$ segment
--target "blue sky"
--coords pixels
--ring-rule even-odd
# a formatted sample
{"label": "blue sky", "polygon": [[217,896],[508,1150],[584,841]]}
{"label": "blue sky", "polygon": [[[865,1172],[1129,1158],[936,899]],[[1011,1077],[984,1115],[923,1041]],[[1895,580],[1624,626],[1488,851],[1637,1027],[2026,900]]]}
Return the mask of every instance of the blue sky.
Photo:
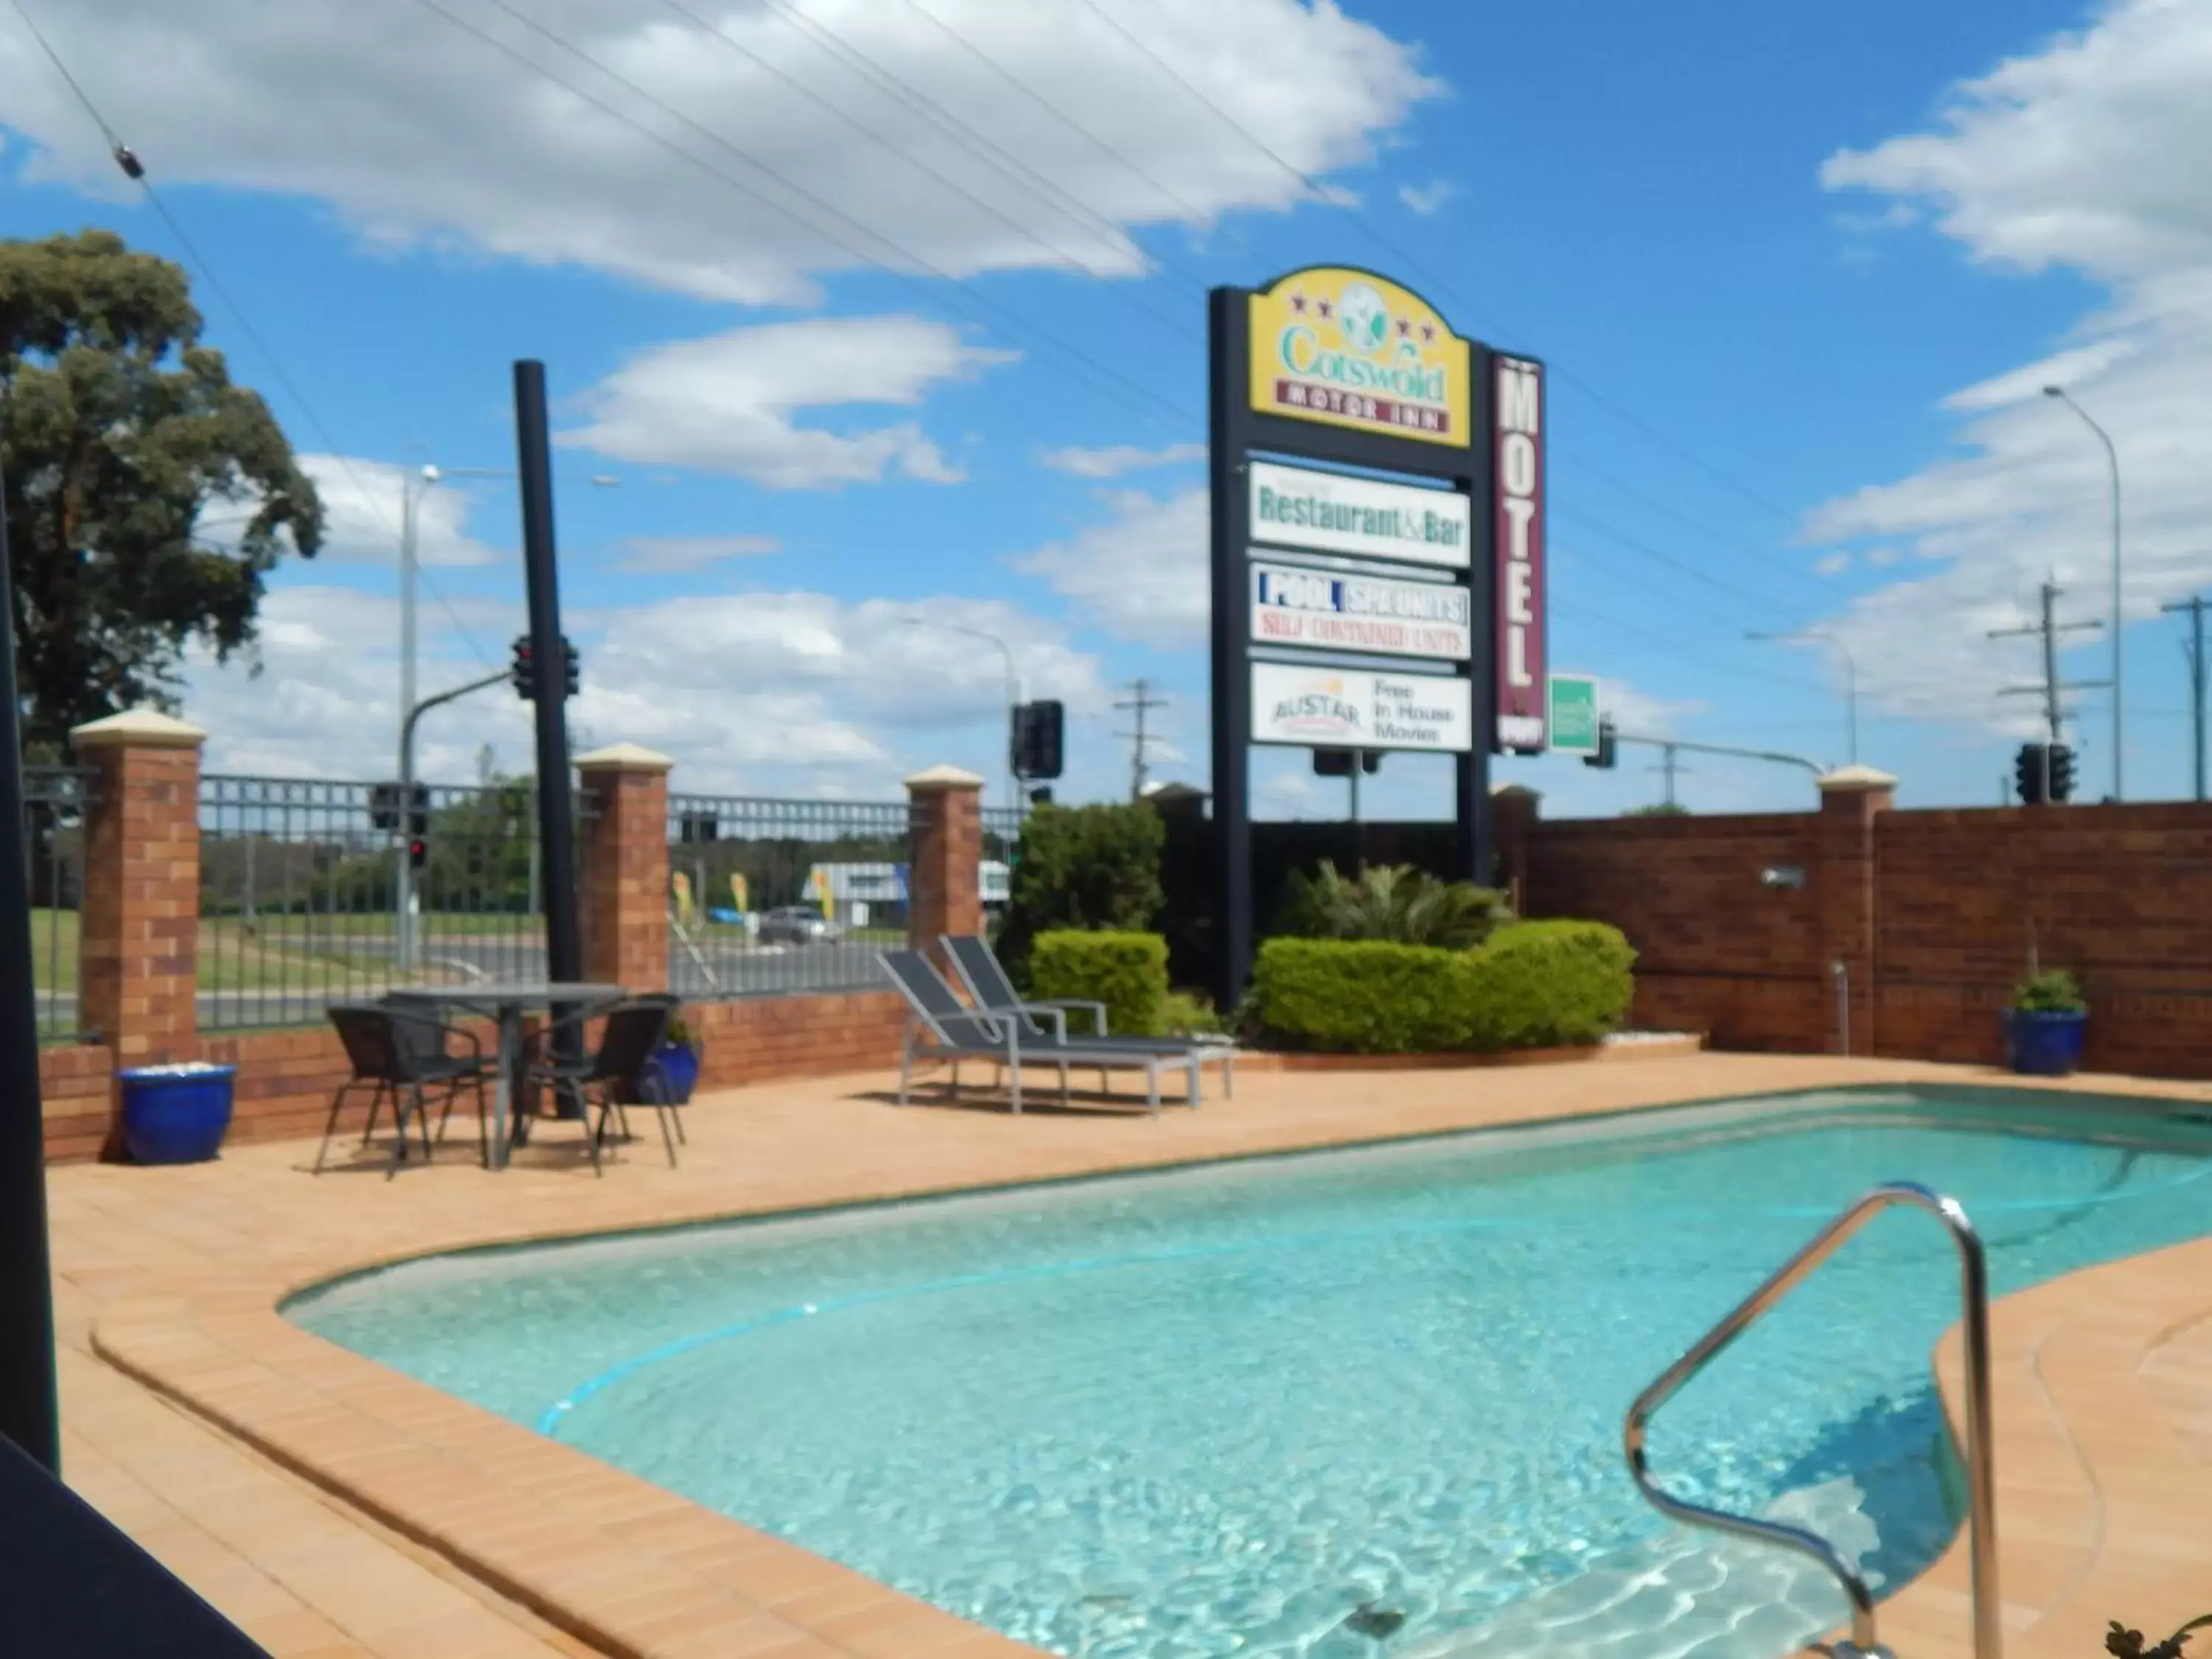
{"label": "blue sky", "polygon": [[[440,0],[370,7],[25,0],[306,400],[202,283],[210,337],[273,404],[333,505],[331,546],[276,578],[258,677],[196,663],[187,700],[222,767],[367,777],[388,771],[397,674],[392,544],[402,468],[510,465],[509,362],[544,357],[557,398],[564,596],[587,664],[581,735],[666,749],[695,788],[884,797],[902,772],[946,759],[1001,777],[1003,664],[971,628],[1005,638],[1028,689],[1071,704],[1069,799],[1127,787],[1117,689],[1142,675],[1170,702],[1155,775],[1204,780],[1204,288],[1323,261],[1370,264],[1422,291],[1463,331],[1553,364],[1553,663],[1602,675],[1625,727],[1842,760],[1841,660],[1829,647],[1747,642],[1747,630],[1824,629],[1859,662],[1863,758],[1899,774],[1910,803],[1990,802],[2021,734],[2033,648],[1990,641],[2057,566],[2075,616],[2106,608],[2101,452],[2036,386],[2062,377],[2116,434],[2142,520],[2130,525],[2128,793],[2179,794],[2189,784],[2179,625],[2157,611],[2212,570],[2203,391],[2212,356],[2212,185],[2201,175],[2212,77],[2212,7],[2199,0],[1787,8],[1221,0],[1202,9],[1135,0]],[[111,225],[140,247],[179,254],[11,14],[0,14],[0,234]],[[521,607],[511,485],[453,481],[426,497],[426,690],[501,663]],[[434,719],[433,775],[526,763],[521,706],[493,695]],[[1613,812],[1656,796],[1649,750],[1608,776],[1559,758],[1504,763],[1560,814]],[[1711,811],[1805,804],[1800,774],[1699,757],[1682,798]],[[1334,814],[1342,795],[1286,752],[1255,768],[1264,815]],[[1394,757],[1367,797],[1377,813],[1443,811],[1445,769]],[[2088,691],[2077,702],[2090,793],[2108,787],[2107,704]],[[2087,635],[2067,672],[2100,679],[2108,646]]]}

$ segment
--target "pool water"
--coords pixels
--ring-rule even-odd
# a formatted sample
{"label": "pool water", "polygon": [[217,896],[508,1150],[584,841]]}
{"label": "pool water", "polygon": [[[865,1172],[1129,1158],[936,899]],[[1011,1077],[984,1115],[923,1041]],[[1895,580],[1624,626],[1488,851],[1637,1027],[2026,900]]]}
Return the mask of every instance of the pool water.
{"label": "pool water", "polygon": [[[341,1282],[294,1302],[289,1316],[330,1339],[982,1625],[1081,1659],[1364,1659],[1522,1655],[1775,1659],[1843,1617],[1842,1597],[1810,1563],[1760,1546],[1671,1528],[1638,1498],[1620,1453],[1621,1414],[1638,1391],[1835,1212],[1880,1180],[1913,1178],[1959,1198],[1984,1233],[1996,1292],[2208,1231],[2212,1128],[2112,1103],[1974,1091],[1924,1096],[1845,1091],[557,1246],[436,1258]],[[1955,1255],[1929,1217],[1896,1211],[1880,1218],[1662,1413],[1650,1434],[1652,1468],[1672,1489],[1711,1504],[1794,1518],[1834,1539],[1892,1590],[1936,1558],[1958,1524],[1958,1473],[1929,1370],[1932,1346],[1958,1312]]]}

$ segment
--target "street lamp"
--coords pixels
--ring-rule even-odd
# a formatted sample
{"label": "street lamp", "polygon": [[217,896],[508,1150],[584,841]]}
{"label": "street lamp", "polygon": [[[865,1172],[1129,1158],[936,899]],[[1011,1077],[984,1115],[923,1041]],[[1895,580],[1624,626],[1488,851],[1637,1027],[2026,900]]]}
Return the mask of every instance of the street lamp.
{"label": "street lamp", "polygon": [[[414,781],[413,738],[416,718],[422,710],[417,705],[417,611],[419,507],[423,497],[440,483],[454,478],[490,479],[515,477],[511,470],[489,468],[441,468],[427,463],[416,471],[404,476],[399,553],[400,659],[398,789],[403,829],[411,818]],[[413,969],[416,951],[413,873],[406,836],[402,837],[395,876],[398,966],[403,974]],[[599,488],[617,487],[621,480],[610,475],[592,475],[587,482]]]}
{"label": "street lamp", "polygon": [[1753,631],[1745,635],[1750,641],[1786,642],[1816,641],[1830,645],[1841,657],[1846,668],[1848,749],[1850,763],[1856,764],[1859,758],[1859,719],[1857,679],[1855,657],[1846,642],[1839,636],[1822,629],[1802,629],[1791,631]]}
{"label": "street lamp", "polygon": [[2044,395],[2058,400],[2076,413],[2103,444],[2109,466],[2111,522],[2112,738],[2113,782],[2112,800],[2123,800],[2123,658],[2121,481],[2116,448],[2109,434],[2062,386],[2052,385],[2043,387]]}
{"label": "street lamp", "polygon": [[1012,651],[1004,640],[993,634],[965,625],[945,623],[917,615],[907,615],[901,619],[906,625],[927,627],[963,635],[994,645],[1004,659],[1008,714],[1006,778],[1009,804],[1018,817],[1021,809],[1019,782],[1015,772],[1012,744],[1014,712],[1021,702],[1021,690]]}

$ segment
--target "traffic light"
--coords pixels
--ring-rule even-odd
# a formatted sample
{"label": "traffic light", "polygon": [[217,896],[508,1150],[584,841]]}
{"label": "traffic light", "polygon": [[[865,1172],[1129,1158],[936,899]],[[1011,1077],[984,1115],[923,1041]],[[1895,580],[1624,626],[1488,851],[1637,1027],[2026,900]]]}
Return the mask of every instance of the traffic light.
{"label": "traffic light", "polygon": [[579,695],[580,688],[580,655],[569,640],[564,635],[561,641],[564,665],[565,696],[572,698]]}
{"label": "traffic light", "polygon": [[1029,799],[1032,805],[1041,806],[1052,805],[1054,801],[1054,790],[1048,786],[1029,791]]}
{"label": "traffic light", "polygon": [[2050,796],[2052,802],[2064,804],[2069,801],[2075,787],[2075,755],[2069,745],[2057,743],[2050,746],[2048,752]]}
{"label": "traffic light", "polygon": [[2050,757],[2043,743],[2026,743],[2021,745],[2015,760],[2015,787],[2022,805],[2031,805],[2046,804],[2046,781],[2056,773],[2046,773],[2046,763]]}
{"label": "traffic light", "polygon": [[1371,776],[1378,772],[1382,758],[1382,751],[1334,748],[1317,748],[1312,751],[1312,769],[1316,776],[1348,777],[1352,775],[1356,756],[1359,770]]}
{"label": "traffic light", "polygon": [[1615,726],[1610,719],[1600,719],[1597,733],[1596,752],[1583,757],[1583,763],[1589,767],[1613,770],[1617,765],[1617,739]]}
{"label": "traffic light", "polygon": [[398,828],[400,814],[400,788],[397,783],[379,783],[372,786],[369,804],[370,823],[376,830],[391,830]]}
{"label": "traffic light", "polygon": [[410,841],[408,848],[410,867],[417,871],[422,868],[427,860],[428,850],[427,840],[418,836]]}
{"label": "traffic light", "polygon": [[1059,701],[1039,701],[1018,705],[1013,711],[1012,738],[1012,769],[1018,777],[1027,780],[1054,780],[1063,772],[1064,708]]}
{"label": "traffic light", "polygon": [[510,678],[516,694],[521,700],[531,701],[535,697],[536,684],[532,641],[527,635],[516,637],[514,642]]}
{"label": "traffic light", "polygon": [[429,792],[427,784],[416,783],[412,786],[408,818],[407,833],[415,842],[419,842],[428,836],[429,829]]}

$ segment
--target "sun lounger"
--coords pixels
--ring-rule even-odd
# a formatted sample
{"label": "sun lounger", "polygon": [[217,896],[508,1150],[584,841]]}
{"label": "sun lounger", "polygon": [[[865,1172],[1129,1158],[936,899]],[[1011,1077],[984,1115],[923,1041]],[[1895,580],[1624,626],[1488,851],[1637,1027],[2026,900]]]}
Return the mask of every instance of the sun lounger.
{"label": "sun lounger", "polygon": [[908,1002],[912,1014],[902,1039],[900,1104],[908,1104],[915,1063],[947,1063],[952,1067],[950,1089],[958,1089],[957,1065],[963,1060],[985,1060],[1006,1069],[1013,1113],[1023,1110],[1022,1068],[1024,1064],[1052,1066],[1060,1072],[1061,1102],[1068,1103],[1071,1066],[1097,1067],[1103,1073],[1114,1070],[1142,1070],[1146,1079],[1148,1107],[1155,1117],[1160,1112],[1162,1073],[1182,1070],[1188,1079],[1188,1103],[1199,1104],[1199,1058],[1194,1053],[1116,1048],[1110,1041],[1091,1040],[1081,1045],[1024,1033],[1019,1019],[988,1015],[964,1006],[933,966],[916,951],[896,950],[879,952],[879,959]]}

